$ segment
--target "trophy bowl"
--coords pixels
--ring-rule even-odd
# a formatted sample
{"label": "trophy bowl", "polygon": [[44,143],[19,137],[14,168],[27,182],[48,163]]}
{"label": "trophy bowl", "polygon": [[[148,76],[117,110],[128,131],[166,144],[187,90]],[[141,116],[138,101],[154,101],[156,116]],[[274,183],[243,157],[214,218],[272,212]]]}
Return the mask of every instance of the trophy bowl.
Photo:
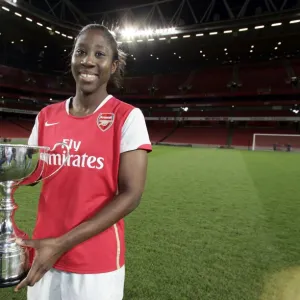
{"label": "trophy bowl", "polygon": [[[50,152],[54,150],[57,145],[62,145],[68,149],[68,147],[62,143],[57,143],[51,151],[49,147],[39,147],[17,144],[0,144],[0,288],[15,286],[25,278],[29,270],[29,250],[16,244],[16,238],[25,238],[27,235],[20,230],[15,223],[14,216],[15,212],[18,207],[15,202],[13,196],[14,192],[18,186],[34,184],[51,176],[62,168],[65,162],[54,172],[51,175],[41,179]],[[70,154],[68,152],[67,159]]]}

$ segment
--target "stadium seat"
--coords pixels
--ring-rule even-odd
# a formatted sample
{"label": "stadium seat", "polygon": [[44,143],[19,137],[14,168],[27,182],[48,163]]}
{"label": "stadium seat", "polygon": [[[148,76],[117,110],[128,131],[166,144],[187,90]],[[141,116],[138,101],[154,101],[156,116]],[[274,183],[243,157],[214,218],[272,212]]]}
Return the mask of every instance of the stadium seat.
{"label": "stadium seat", "polygon": [[30,122],[22,121],[18,121],[14,122],[6,120],[1,119],[0,136],[2,138],[28,138],[31,132],[31,131],[32,125],[31,127]]}
{"label": "stadium seat", "polygon": [[147,124],[150,140],[152,143],[156,143],[161,141],[163,139],[169,134],[171,133],[175,126],[174,122],[170,122],[168,121],[166,122],[147,122]]}
{"label": "stadium seat", "polygon": [[173,144],[180,143],[195,144],[209,146],[221,146],[226,145],[228,132],[227,128],[201,127],[181,127],[176,129],[174,133],[169,136],[164,142],[175,143]]}
{"label": "stadium seat", "polygon": [[290,90],[291,88],[286,82],[288,75],[281,61],[277,61],[275,62],[271,62],[255,64],[247,65],[240,66],[239,71],[239,78],[241,86],[240,91],[243,92],[261,94],[270,94],[281,93],[286,90]]}

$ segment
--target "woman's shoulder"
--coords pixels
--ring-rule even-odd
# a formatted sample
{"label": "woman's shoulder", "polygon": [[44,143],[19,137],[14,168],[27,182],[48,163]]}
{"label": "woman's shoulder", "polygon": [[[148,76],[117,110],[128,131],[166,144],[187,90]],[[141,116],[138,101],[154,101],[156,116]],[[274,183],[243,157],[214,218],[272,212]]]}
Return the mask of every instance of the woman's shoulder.
{"label": "woman's shoulder", "polygon": [[42,114],[57,113],[62,111],[64,112],[66,108],[67,102],[68,104],[69,99],[67,99],[60,102],[52,103],[46,106],[40,110],[39,114],[42,115]]}

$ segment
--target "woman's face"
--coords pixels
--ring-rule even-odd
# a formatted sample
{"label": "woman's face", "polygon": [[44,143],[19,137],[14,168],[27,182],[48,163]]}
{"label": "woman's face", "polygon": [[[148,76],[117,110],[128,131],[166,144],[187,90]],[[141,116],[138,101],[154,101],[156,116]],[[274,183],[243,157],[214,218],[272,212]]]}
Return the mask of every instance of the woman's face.
{"label": "woman's face", "polygon": [[73,76],[79,89],[86,94],[91,94],[99,90],[100,87],[105,86],[105,88],[111,76],[115,71],[118,64],[114,61],[113,63],[113,52],[109,43],[101,30],[91,29],[81,34],[77,40],[72,56],[71,67]]}

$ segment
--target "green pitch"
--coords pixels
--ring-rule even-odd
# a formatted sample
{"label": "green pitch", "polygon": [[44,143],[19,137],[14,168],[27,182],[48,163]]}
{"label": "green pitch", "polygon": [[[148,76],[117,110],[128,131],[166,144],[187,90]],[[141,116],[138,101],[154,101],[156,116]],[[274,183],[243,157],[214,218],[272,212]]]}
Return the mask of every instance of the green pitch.
{"label": "green pitch", "polygon": [[[156,147],[150,155],[147,187],[140,206],[126,221],[127,255],[127,267],[125,300],[270,300],[296,300],[299,294],[300,268],[300,195],[300,154],[291,153],[255,152],[228,150]],[[30,233],[34,225],[39,187],[21,187],[16,194],[16,199],[19,206],[16,219],[21,228]],[[16,294],[10,289],[1,289],[0,300],[26,300],[25,291]]]}

